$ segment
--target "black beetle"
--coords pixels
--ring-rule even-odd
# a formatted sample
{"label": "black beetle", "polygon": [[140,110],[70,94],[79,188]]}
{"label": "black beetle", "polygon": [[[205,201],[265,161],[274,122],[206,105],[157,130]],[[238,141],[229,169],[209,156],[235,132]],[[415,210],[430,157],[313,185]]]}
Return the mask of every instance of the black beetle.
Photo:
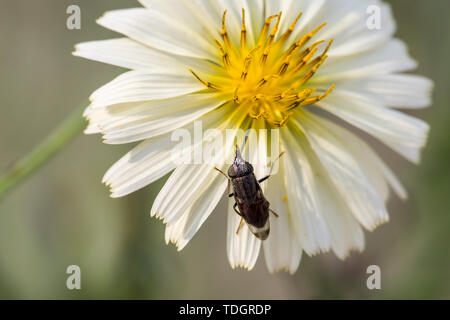
{"label": "black beetle", "polygon": [[[258,181],[254,174],[253,166],[242,158],[241,154],[236,144],[236,154],[235,159],[228,171],[228,175],[217,168],[214,168],[228,179],[228,197],[234,197],[236,202],[233,207],[235,211],[241,218],[239,226],[236,232],[237,235],[240,229],[245,221],[253,234],[260,240],[267,240],[270,230],[269,213],[271,212],[274,216],[278,217],[277,213],[270,209],[270,204],[264,197],[260,184],[269,178],[272,172],[275,162],[273,164],[268,175]],[[230,186],[232,185],[234,193],[230,193]],[[277,159],[278,160],[283,154],[282,152]]]}

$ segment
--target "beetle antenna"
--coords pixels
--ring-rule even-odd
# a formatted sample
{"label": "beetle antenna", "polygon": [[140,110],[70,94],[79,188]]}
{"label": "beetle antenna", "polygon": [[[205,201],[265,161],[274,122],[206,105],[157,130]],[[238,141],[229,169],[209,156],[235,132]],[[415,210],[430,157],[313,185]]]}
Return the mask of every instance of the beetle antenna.
{"label": "beetle antenna", "polygon": [[236,159],[242,159],[242,158],[239,147],[236,143],[235,147],[236,151],[235,150],[236,154]]}

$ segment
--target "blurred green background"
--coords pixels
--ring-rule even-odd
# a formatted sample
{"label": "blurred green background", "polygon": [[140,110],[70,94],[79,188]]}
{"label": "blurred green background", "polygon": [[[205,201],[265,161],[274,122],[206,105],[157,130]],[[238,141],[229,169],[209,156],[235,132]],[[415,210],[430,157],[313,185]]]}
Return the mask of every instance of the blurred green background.
{"label": "blurred green background", "polygon": [[[164,224],[148,216],[152,203],[163,182],[158,182],[130,196],[112,200],[101,182],[104,171],[131,147],[102,145],[100,136],[80,136],[64,151],[0,202],[0,299],[52,298],[61,299],[99,298],[150,299],[313,299],[450,298],[450,208],[448,198],[450,194],[450,109],[449,105],[450,45],[450,2],[446,0],[421,1],[391,0],[398,25],[397,35],[409,44],[411,55],[421,63],[417,73],[430,77],[436,83],[433,108],[413,113],[431,123],[432,129],[422,165],[418,167],[411,165],[379,144],[375,146],[399,175],[410,192],[410,199],[405,203],[394,197],[388,202],[392,222],[367,235],[367,248],[363,254],[354,254],[342,263],[332,253],[311,258],[304,255],[298,272],[293,276],[285,274],[269,275],[261,254],[254,271],[231,270],[226,257],[226,218],[224,201],[184,251],[178,253],[174,247],[164,245]],[[107,10],[137,6],[136,0],[22,0],[2,1],[0,8],[0,170],[5,169],[43,139],[77,106],[97,88],[124,70],[71,56],[74,44],[84,41],[109,38],[118,36],[95,24],[95,20]],[[382,290],[369,291],[366,286],[366,267],[372,264],[380,265],[382,272]],[[72,264],[80,265],[82,273],[82,290],[66,290],[66,267]],[[71,31],[66,28],[66,7],[77,3],[82,9],[82,29]]]}

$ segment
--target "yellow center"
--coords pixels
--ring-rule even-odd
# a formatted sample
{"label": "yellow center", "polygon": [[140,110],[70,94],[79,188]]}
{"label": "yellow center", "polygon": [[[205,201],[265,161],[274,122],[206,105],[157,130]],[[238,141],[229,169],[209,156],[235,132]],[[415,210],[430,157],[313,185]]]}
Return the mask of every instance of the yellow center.
{"label": "yellow center", "polygon": [[[242,13],[242,26],[239,46],[232,43],[226,28],[226,10],[223,15],[221,35],[222,41],[215,41],[222,60],[222,70],[226,77],[217,77],[214,83],[203,80],[194,71],[190,70],[199,81],[211,90],[218,91],[231,95],[235,103],[246,107],[249,116],[255,119],[263,118],[272,125],[283,126],[292,114],[293,109],[315,103],[326,97],[333,90],[334,85],[320,95],[314,95],[316,88],[307,88],[307,83],[327,58],[326,54],[332,43],[331,39],[322,54],[317,55],[318,46],[326,41],[319,41],[308,45],[309,42],[318,31],[325,26],[325,22],[287,47],[286,42],[290,37],[301,16],[301,12],[290,26],[287,31],[275,40],[279,29],[282,13],[267,18],[255,46],[249,49],[247,45],[247,32],[245,20],[245,12],[243,8]],[[275,22],[272,29],[269,27]]]}

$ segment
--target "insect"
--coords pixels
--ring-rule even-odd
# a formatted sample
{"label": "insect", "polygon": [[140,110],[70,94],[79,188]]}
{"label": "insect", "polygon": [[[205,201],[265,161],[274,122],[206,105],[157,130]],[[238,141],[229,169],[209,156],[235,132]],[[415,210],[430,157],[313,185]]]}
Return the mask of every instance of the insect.
{"label": "insect", "polygon": [[[242,158],[239,148],[236,144],[236,155],[233,163],[228,170],[228,175],[219,169],[214,168],[228,179],[228,186],[227,191],[228,197],[234,197],[236,202],[233,206],[234,211],[242,218],[235,234],[238,234],[245,220],[251,232],[260,240],[265,240],[269,237],[270,230],[269,213],[272,213],[275,217],[279,217],[277,213],[270,209],[270,204],[264,197],[260,184],[269,178],[272,172],[275,162],[272,165],[268,175],[258,181],[254,174],[253,166]],[[231,184],[233,188],[234,193],[230,193]],[[282,152],[277,159],[278,160],[284,153]]]}

